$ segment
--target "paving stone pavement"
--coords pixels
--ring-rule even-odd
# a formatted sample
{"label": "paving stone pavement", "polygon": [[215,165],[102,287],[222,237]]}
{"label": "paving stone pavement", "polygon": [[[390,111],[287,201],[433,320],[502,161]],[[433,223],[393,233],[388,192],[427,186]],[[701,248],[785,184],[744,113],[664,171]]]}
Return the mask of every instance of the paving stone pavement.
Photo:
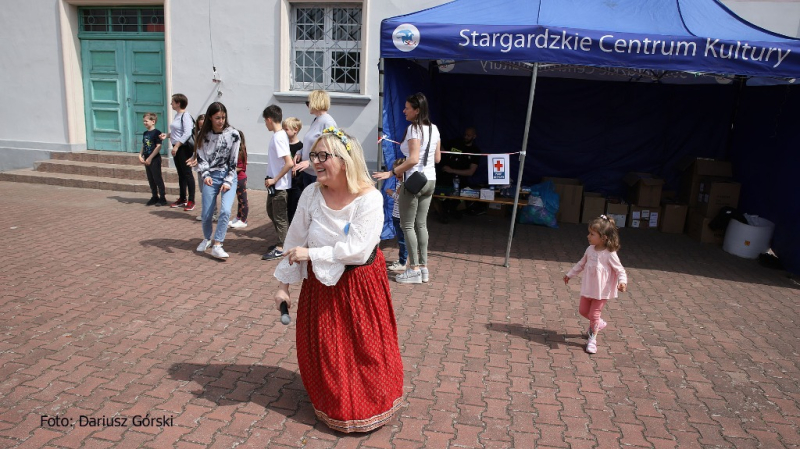
{"label": "paving stone pavement", "polygon": [[[201,239],[199,212],[143,206],[149,195],[0,182],[3,204],[0,225],[5,242],[0,286],[0,447],[295,448],[701,448],[800,447],[800,326],[798,320],[800,285],[786,275],[681,236],[643,230],[622,230],[620,258],[629,272],[629,291],[608,305],[597,355],[585,354],[581,332],[587,324],[577,313],[580,281],[565,286],[561,277],[581,256],[587,244],[584,225],[562,225],[558,230],[518,225],[509,269],[502,267],[509,221],[502,217],[470,217],[444,226],[431,219],[431,282],[423,285],[391,284],[405,373],[405,406],[387,426],[365,435],[335,433],[316,420],[297,370],[294,325],[282,326],[271,299],[274,263],[259,260],[275,234],[265,212],[263,192],[251,192],[250,227],[229,232],[225,247],[232,257],[224,263],[193,251]],[[133,425],[135,415],[166,418],[149,426]],[[384,243],[388,261],[397,255],[390,241]]]}

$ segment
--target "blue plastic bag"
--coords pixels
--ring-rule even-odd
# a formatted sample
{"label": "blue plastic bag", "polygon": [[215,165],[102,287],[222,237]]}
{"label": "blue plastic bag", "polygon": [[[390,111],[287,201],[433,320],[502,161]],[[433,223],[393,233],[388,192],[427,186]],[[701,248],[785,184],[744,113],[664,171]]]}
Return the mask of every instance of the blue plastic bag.
{"label": "blue plastic bag", "polygon": [[555,191],[554,185],[552,181],[548,181],[531,186],[531,192],[528,201],[528,205],[523,207],[518,216],[520,223],[541,225],[553,228],[558,228],[556,217],[560,204],[560,200],[558,195]]}

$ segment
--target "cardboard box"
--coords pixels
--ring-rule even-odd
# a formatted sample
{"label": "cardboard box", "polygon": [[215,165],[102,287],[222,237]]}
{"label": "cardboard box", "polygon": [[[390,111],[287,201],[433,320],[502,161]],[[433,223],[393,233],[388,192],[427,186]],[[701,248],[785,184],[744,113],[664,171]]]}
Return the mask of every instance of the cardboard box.
{"label": "cardboard box", "polygon": [[660,207],[655,208],[636,205],[630,205],[629,209],[628,222],[627,227],[643,229],[655,229],[658,227],[660,220]]}
{"label": "cardboard box", "polygon": [[707,227],[710,222],[711,222],[712,218],[705,217],[695,208],[690,208],[688,214],[686,224],[686,233],[689,237],[702,243],[713,243],[719,246],[721,246],[724,240],[724,230],[714,231]]}
{"label": "cardboard box", "polygon": [[629,194],[628,201],[633,204],[639,205],[645,207],[659,207],[661,198],[661,193],[664,182],[664,180],[656,177],[650,173],[632,172],[626,175],[623,180],[629,187]]}
{"label": "cardboard box", "polygon": [[503,216],[507,215],[510,210],[511,206],[503,204],[495,203],[488,203],[487,215],[492,216]]}
{"label": "cardboard box", "polygon": [[607,203],[606,206],[605,214],[615,220],[615,223],[618,228],[626,227],[626,222],[628,211],[628,204],[622,203]]}
{"label": "cardboard box", "polygon": [[542,181],[553,181],[556,193],[558,193],[560,200],[559,209],[556,216],[558,222],[571,223],[580,223],[582,198],[583,198],[583,187],[580,180],[569,178],[563,178],[545,177]]}
{"label": "cardboard box", "polygon": [[581,223],[588,223],[593,219],[605,213],[606,200],[600,193],[590,192],[584,192],[583,199],[583,204],[581,216]]}
{"label": "cardboard box", "polygon": [[480,189],[480,199],[493,201],[495,198],[495,191],[491,189],[487,189],[484,188]]}
{"label": "cardboard box", "polygon": [[666,204],[662,206],[660,223],[658,228],[661,232],[668,233],[682,233],[685,227],[688,209],[688,206],[684,204]]}
{"label": "cardboard box", "polygon": [[739,183],[726,181],[715,181],[704,184],[704,191],[700,192],[697,208],[699,213],[708,218],[714,218],[719,212],[721,208],[726,207],[737,208],[738,204],[741,186]]}
{"label": "cardboard box", "polygon": [[681,187],[679,197],[682,202],[686,202],[691,207],[697,207],[699,195],[703,182],[728,180],[732,175],[732,166],[730,162],[704,158],[688,158],[677,164],[677,168],[683,170],[683,175],[681,181]]}

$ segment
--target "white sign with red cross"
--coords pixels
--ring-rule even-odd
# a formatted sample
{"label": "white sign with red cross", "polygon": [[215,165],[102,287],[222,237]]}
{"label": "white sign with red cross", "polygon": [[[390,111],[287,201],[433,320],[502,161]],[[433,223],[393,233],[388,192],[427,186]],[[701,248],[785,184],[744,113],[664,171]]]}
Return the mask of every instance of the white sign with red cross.
{"label": "white sign with red cross", "polygon": [[491,185],[505,185],[510,184],[510,173],[509,154],[493,154],[488,156],[488,183]]}

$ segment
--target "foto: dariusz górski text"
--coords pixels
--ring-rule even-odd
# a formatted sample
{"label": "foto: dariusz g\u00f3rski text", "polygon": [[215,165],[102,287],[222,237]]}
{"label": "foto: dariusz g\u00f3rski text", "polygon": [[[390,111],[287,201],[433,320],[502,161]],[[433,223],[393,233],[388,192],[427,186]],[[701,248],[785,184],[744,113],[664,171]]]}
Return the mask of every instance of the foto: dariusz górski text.
{"label": "foto: dariusz g\u00f3rski text", "polygon": [[127,426],[138,427],[173,427],[174,415],[166,416],[166,415],[151,417],[149,413],[145,415],[136,415],[131,418],[119,416],[108,417],[104,415],[99,417],[79,415],[77,420],[64,416],[56,415],[52,416],[43,414],[40,418],[40,427],[67,427],[77,425],[79,427],[123,427]]}

